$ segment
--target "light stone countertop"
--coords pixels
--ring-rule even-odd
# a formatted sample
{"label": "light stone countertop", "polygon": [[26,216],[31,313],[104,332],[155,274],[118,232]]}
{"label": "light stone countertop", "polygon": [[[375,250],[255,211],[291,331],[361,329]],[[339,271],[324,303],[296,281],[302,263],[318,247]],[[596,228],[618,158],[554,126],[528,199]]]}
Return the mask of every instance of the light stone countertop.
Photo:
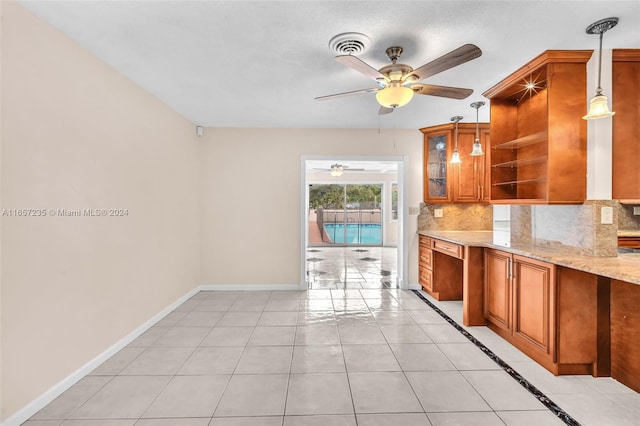
{"label": "light stone countertop", "polygon": [[422,230],[418,234],[443,240],[462,245],[492,248],[578,270],[635,284],[640,285],[640,253],[621,253],[616,257],[596,257],[563,253],[560,249],[530,245],[513,244],[509,247],[493,244],[493,231],[444,231]]}
{"label": "light stone countertop", "polygon": [[618,230],[617,235],[620,237],[640,237],[640,230]]}

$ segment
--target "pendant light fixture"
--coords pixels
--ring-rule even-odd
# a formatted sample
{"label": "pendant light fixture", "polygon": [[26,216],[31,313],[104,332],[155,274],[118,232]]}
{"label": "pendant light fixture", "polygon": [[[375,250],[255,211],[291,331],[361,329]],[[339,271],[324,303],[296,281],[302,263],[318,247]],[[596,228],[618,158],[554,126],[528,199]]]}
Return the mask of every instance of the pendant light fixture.
{"label": "pendant light fixture", "polygon": [[599,34],[598,81],[598,85],[596,91],[596,95],[591,99],[588,114],[582,117],[583,119],[588,120],[611,117],[616,113],[609,110],[607,97],[602,94],[601,81],[602,44],[603,34],[608,30],[614,27],[618,22],[618,17],[610,17],[594,22],[586,28],[586,34]]}
{"label": "pendant light fixture", "polygon": [[470,155],[473,156],[479,156],[484,155],[481,145],[480,141],[479,128],[479,123],[478,112],[479,108],[486,104],[482,101],[473,102],[470,106],[476,109],[476,134],[474,143],[472,151]]}
{"label": "pendant light fixture", "polygon": [[455,123],[454,144],[454,149],[451,158],[450,163],[453,164],[459,164],[462,162],[461,161],[458,149],[458,125],[459,121],[464,117],[460,116],[453,116],[455,117],[451,117],[451,121]]}

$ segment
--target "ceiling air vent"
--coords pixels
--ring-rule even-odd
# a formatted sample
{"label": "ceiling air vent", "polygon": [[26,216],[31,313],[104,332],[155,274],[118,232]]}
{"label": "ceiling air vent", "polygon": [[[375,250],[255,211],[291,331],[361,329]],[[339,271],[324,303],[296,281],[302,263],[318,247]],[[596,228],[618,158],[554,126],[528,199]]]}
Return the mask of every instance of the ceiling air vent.
{"label": "ceiling air vent", "polygon": [[365,52],[371,44],[371,40],[364,34],[351,32],[352,33],[345,33],[334,36],[330,41],[329,46],[332,52],[337,55],[359,55]]}

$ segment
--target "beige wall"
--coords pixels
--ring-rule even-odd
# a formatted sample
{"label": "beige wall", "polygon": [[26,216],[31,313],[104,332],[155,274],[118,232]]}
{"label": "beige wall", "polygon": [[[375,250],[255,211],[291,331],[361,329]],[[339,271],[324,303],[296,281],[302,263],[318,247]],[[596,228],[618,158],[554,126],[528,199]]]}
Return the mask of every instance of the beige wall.
{"label": "beige wall", "polygon": [[2,419],[9,417],[199,284],[198,141],[193,125],[16,3],[2,1],[2,47],[1,192],[3,209],[43,209],[128,208],[127,217],[2,217],[1,325]]}
{"label": "beige wall", "polygon": [[[300,284],[301,226],[301,156],[409,156],[407,205],[417,207],[422,198],[422,134],[417,130],[396,130],[389,130],[365,129],[206,129],[201,151],[202,225],[202,276],[204,284]],[[417,216],[409,216],[408,224],[409,240],[409,283],[417,283]]]}

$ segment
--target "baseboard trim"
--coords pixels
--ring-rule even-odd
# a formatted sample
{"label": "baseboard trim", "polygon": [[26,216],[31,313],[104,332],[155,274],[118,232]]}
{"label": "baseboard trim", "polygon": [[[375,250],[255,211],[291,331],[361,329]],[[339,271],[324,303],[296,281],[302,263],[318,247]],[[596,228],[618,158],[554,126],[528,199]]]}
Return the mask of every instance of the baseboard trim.
{"label": "baseboard trim", "polygon": [[19,426],[71,387],[101,364],[130,343],[162,319],[176,308],[201,290],[202,285],[190,291],[171,304],[130,333],[107,349],[96,357],[56,384],[44,393],[21,409],[6,419],[0,426]]}
{"label": "baseboard trim", "polygon": [[409,286],[409,290],[422,290],[422,286],[419,284],[414,284],[410,283]]}

